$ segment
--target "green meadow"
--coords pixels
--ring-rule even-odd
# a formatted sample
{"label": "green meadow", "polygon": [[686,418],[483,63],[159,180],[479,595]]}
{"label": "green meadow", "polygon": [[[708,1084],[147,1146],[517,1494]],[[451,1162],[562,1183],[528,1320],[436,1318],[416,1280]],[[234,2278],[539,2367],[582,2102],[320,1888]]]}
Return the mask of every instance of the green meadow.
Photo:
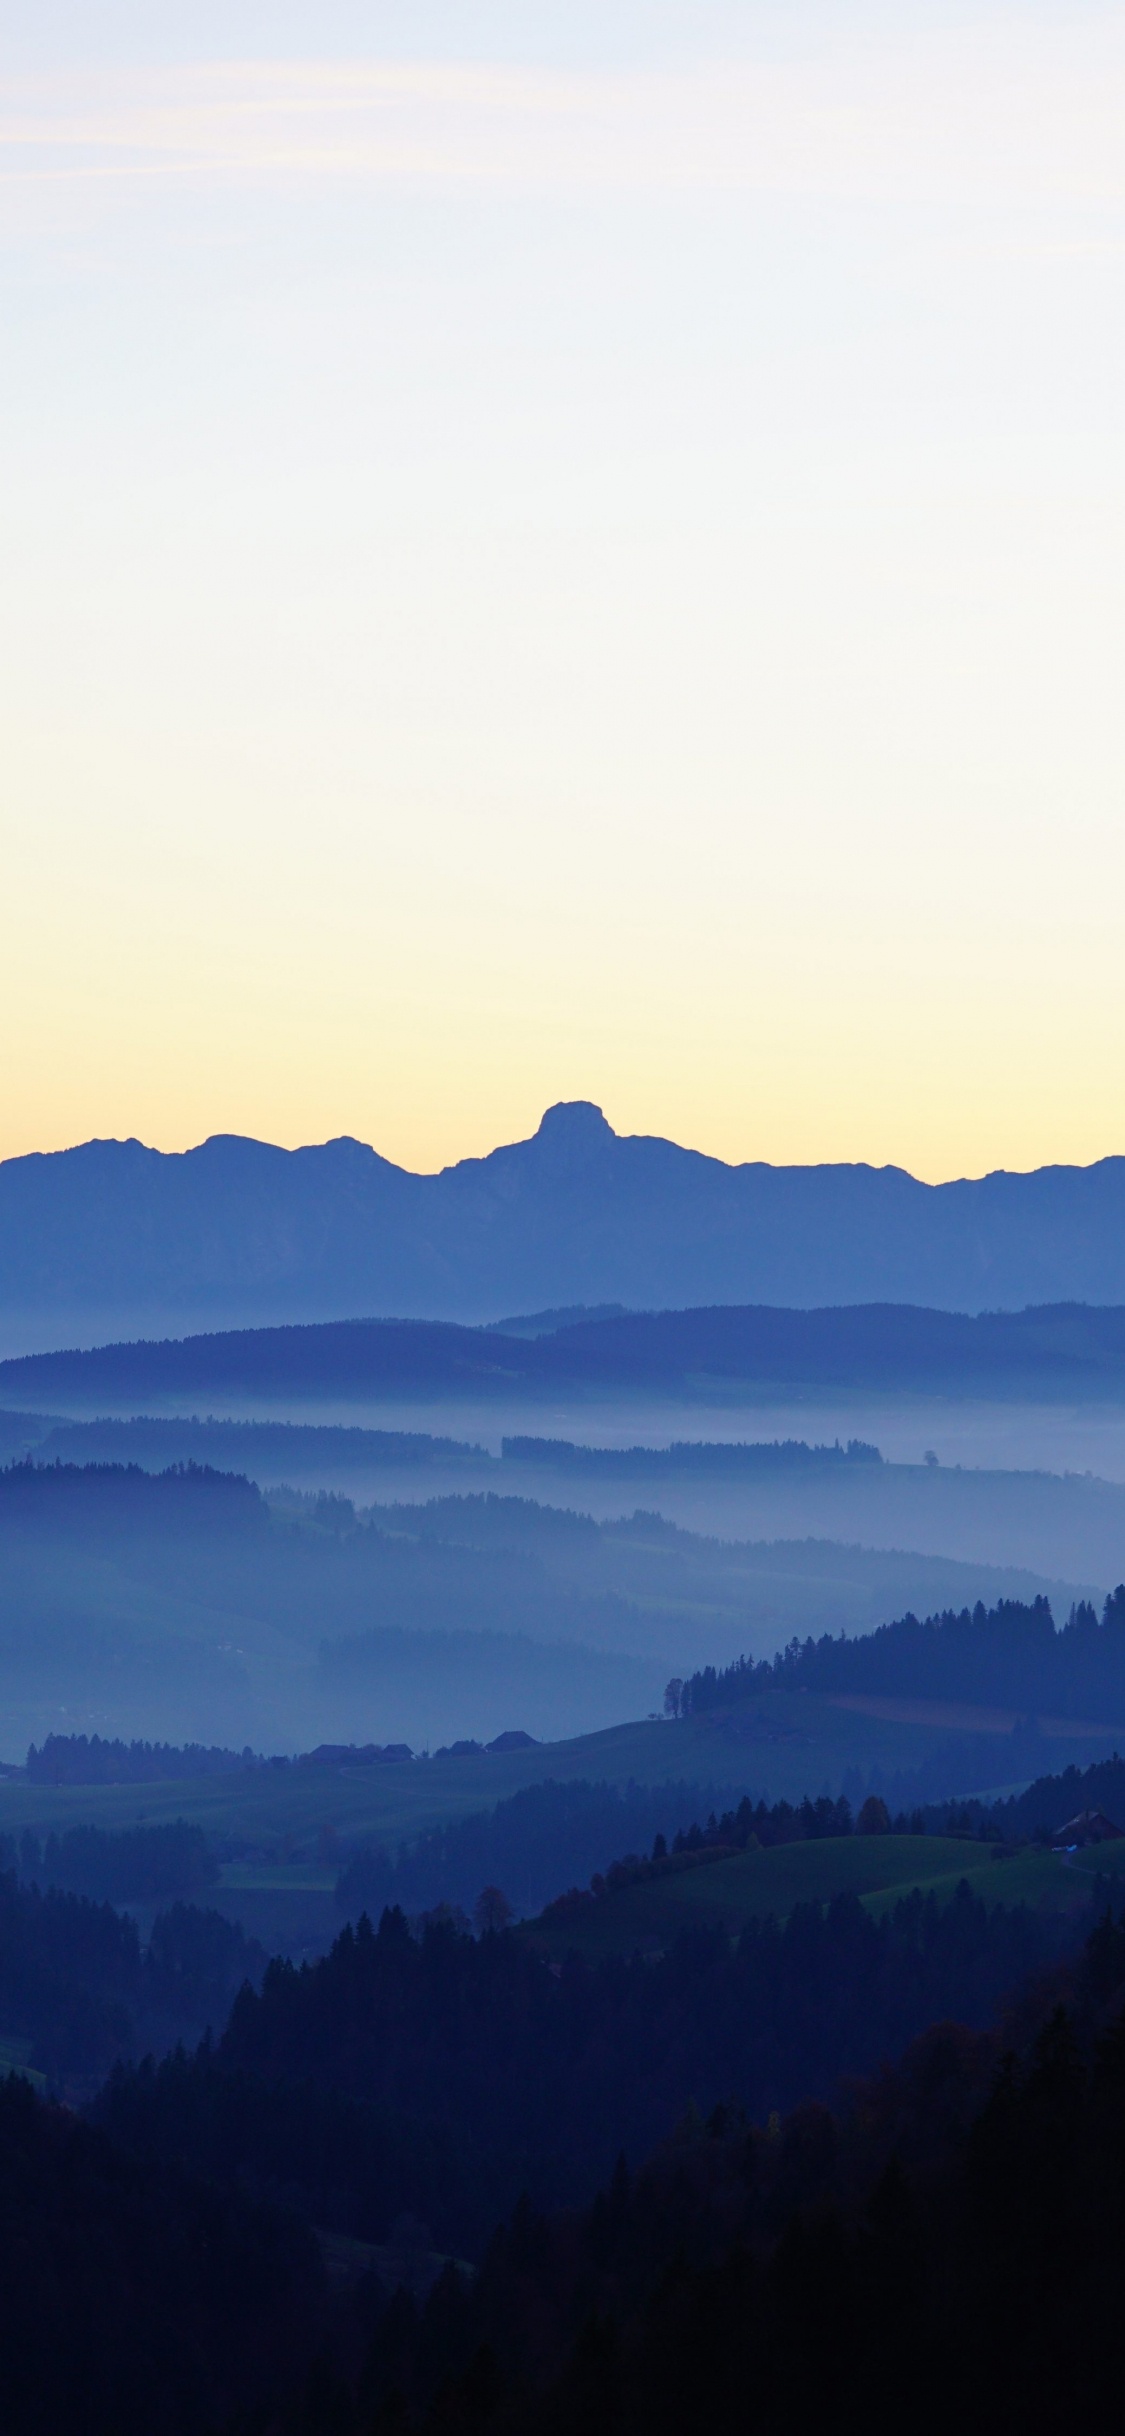
{"label": "green meadow", "polygon": [[[685,1786],[682,1825],[736,1802],[743,1792],[773,1800],[838,1788],[846,1768],[908,1771],[944,1749],[962,1763],[949,1782],[968,1792],[997,1779],[994,1735],[949,1735],[914,1714],[908,1723],[873,1716],[798,1692],[770,1693],[733,1711],[675,1723],[642,1721],[516,1751],[372,1763],[267,1764],[216,1775],[129,1785],[52,1787],[13,1777],[0,1779],[0,1832],[18,1838],[26,1826],[41,1836],[83,1823],[111,1830],[183,1819],[201,1826],[222,1869],[209,1900],[269,1946],[311,1952],[339,1926],[333,1887],[342,1859],[355,1843],[376,1843],[391,1852],[438,1825],[490,1810],[524,1787],[550,1780]],[[993,1862],[987,1848],[957,1839],[872,1837],[790,1844],[705,1865],[611,1898],[588,1919],[548,1938],[553,1953],[573,1943],[598,1952],[658,1948],[688,1918],[724,1919],[734,1932],[753,1915],[785,1915],[795,1904],[850,1889],[876,1909],[913,1884],[933,1885],[944,1898],[966,1874],[988,1901],[1070,1904],[1083,1886],[1091,1855],[1064,1864],[1038,1852]],[[1097,1867],[1119,1870],[1124,1844],[1103,1848]],[[1094,1755],[1071,1741],[1064,1756],[1081,1760]]]}
{"label": "green meadow", "polygon": [[925,1762],[951,1763],[940,1791],[964,1795],[1023,1782],[1043,1768],[1107,1756],[1113,1734],[1070,1735],[1020,1765],[1013,1735],[948,1728],[939,1704],[909,1702],[910,1718],[888,1719],[798,1691],[768,1693],[732,1709],[678,1722],[639,1720],[514,1751],[359,1764],[344,1762],[268,1764],[205,1777],[109,1786],[48,1786],[17,1776],[0,1779],[0,1832],[45,1831],[88,1822],[107,1828],[184,1818],[198,1823],[217,1844],[235,1843],[240,1857],[266,1867],[314,1859],[317,1836],[328,1827],[343,1839],[376,1838],[391,1847],[445,1821],[486,1810],[530,1783],[584,1779],[614,1784],[683,1782],[736,1798],[744,1792],[773,1801],[838,1791],[846,1770],[910,1772]]}
{"label": "green meadow", "polygon": [[999,1860],[995,1849],[968,1838],[886,1835],[821,1839],[753,1850],[615,1890],[557,1923],[543,1919],[527,1924],[526,1933],[555,1958],[577,1950],[591,1959],[665,1949],[681,1928],[695,1923],[720,1924],[735,1936],[751,1919],[784,1918],[801,1902],[826,1902],[842,1892],[856,1894],[877,1917],[917,1887],[946,1902],[963,1879],[990,1904],[1025,1902],[1066,1911],[1089,1900],[1089,1872],[1079,1881],[1068,1864],[1048,1852],[1030,1850]]}

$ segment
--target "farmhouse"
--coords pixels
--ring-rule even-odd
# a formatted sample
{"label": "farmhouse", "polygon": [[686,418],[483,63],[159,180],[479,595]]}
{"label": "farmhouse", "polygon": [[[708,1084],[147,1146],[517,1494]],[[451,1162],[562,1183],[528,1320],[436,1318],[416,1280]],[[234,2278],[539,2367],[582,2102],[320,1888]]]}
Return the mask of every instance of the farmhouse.
{"label": "farmhouse", "polygon": [[1052,1839],[1052,1849],[1056,1851],[1069,1851],[1112,1840],[1119,1840],[1124,1832],[1099,1809],[1091,1809],[1081,1813],[1058,1829]]}

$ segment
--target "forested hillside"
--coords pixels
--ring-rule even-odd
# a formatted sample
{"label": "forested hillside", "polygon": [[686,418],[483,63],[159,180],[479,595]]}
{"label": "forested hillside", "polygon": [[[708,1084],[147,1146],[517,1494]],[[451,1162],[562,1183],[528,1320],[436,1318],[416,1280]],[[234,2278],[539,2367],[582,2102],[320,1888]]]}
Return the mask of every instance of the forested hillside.
{"label": "forested hillside", "polygon": [[471,1937],[439,1918],[413,1939],[399,1910],[345,1929],[324,1961],[307,1970],[271,1963],[259,1994],[243,1992],[215,2052],[115,2080],[102,2117],[120,2138],[248,2181],[266,2194],[298,2191],[314,2219],[378,2242],[407,2205],[427,2219],[439,2247],[476,2253],[497,2216],[528,2190],[539,2205],[586,2200],[621,2149],[639,2159],[692,2101],[707,2110],[735,2090],[755,2117],[831,2092],[842,2075],[870,2070],[937,2015],[985,2025],[1006,1988],[1062,1951],[1074,1931],[1022,1909],[989,1912],[967,1894],[944,1908],[917,1895],[877,1924],[853,1896],[797,1909],[786,1924],[751,1923],[733,1948],[723,1929],[687,1930],[660,1960],[555,1967],[514,1932]]}
{"label": "forested hillside", "polygon": [[326,2318],[324,2268],[312,2231],[290,2213],[262,2208],[231,2187],[208,2183],[173,2164],[140,2161],[67,2109],[40,2104],[25,2080],[0,2082],[0,2354],[3,2360],[3,2422],[10,2436],[198,2436],[283,2399],[292,2380],[303,2379]]}
{"label": "forested hillside", "polygon": [[743,1660],[726,1669],[707,1668],[688,1678],[682,1693],[683,1714],[696,1714],[773,1690],[805,1689],[820,1694],[913,1695],[949,1703],[970,1702],[1072,1717],[1125,1717],[1125,1585],[1106,1597],[1100,1618],[1090,1602],[1078,1602],[1058,1629],[1047,1598],[944,1612],[921,1620],[911,1614],[854,1640],[832,1635],[793,1644],[771,1661]]}
{"label": "forested hillside", "polygon": [[117,2058],[160,2053],[182,2041],[195,2043],[210,2026],[219,2030],[243,1981],[259,1977],[266,1958],[230,1920],[180,1901],[153,1915],[143,1947],[136,1920],[102,1900],[63,1890],[67,1856],[46,1862],[24,1855],[27,1870],[21,1883],[12,1867],[0,1871],[0,2069],[19,2061],[68,2095],[88,2094]]}
{"label": "forested hillside", "polygon": [[1125,2260],[1120,2168],[1125,2151],[1125,2048],[1120,2021],[1125,1939],[1110,1926],[1094,1935],[1076,1971],[1056,1987],[1070,2014],[1041,1996],[1006,2055],[997,2039],[942,2023],[834,2112],[811,2104],[761,2125],[730,2101],[685,2120],[636,2175],[622,2162],[590,2210],[548,2220],[521,2205],[494,2243],[473,2284],[448,2274],[422,2313],[402,2303],[381,2313],[359,2372],[311,2384],[291,2425],[303,2436],[362,2436],[374,2412],[427,2436],[450,2429],[556,2436],[579,2425],[596,2436],[674,2436],[699,2425],[719,2436],[779,2436],[828,2424],[852,2436],[884,2423],[938,2436],[954,2426],[976,2436],[999,2424],[1051,2436],[1075,2415],[1095,2424],[1112,2414],[1119,2376],[1115,2293]]}
{"label": "forested hillside", "polygon": [[174,1338],[161,1336],[15,1357],[0,1362],[0,1395],[17,1405],[51,1407],[54,1398],[74,1399],[97,1410],[139,1400],[238,1394],[283,1403],[309,1398],[548,1396],[577,1388],[709,1395],[717,1382],[1051,1398],[1120,1398],[1125,1390],[1125,1305],[1071,1301],[976,1313],[890,1300],[807,1308],[728,1302],[579,1319],[534,1337],[438,1320],[340,1318],[312,1325],[233,1328]]}
{"label": "forested hillside", "polygon": [[734,1544],[683,1531],[646,1510],[602,1524],[577,1511],[490,1492],[391,1502],[362,1512],[342,1496],[265,1495],[249,1480],[188,1462],[154,1474],[133,1465],[23,1462],[0,1472],[0,1690],[12,1761],[55,1726],[61,1706],[76,1725],[121,1739],[280,1749],[354,1740],[432,1747],[518,1728],[553,1740],[660,1711],[669,1674],[690,1671],[693,1656],[721,1663],[745,1647],[748,1624],[767,1649],[830,1613],[847,1630],[863,1630],[922,1594],[935,1601],[1034,1590],[1037,1577],[929,1558],[812,1543]]}

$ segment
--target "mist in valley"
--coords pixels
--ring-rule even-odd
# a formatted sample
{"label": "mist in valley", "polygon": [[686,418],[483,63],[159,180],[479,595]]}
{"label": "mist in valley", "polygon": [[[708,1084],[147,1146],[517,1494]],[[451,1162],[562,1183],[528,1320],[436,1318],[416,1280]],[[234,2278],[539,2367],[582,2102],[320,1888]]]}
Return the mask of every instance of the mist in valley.
{"label": "mist in valley", "polygon": [[[476,1410],[452,1399],[311,1409],[305,1401],[236,1406],[225,1416],[0,1415],[0,1449],[11,1463],[140,1465],[150,1475],[184,1463],[244,1476],[265,1493],[256,1525],[237,1545],[208,1526],[155,1534],[137,1508],[107,1528],[80,1514],[1,1523],[0,1677],[8,1758],[48,1731],[87,1731],[293,1750],[319,1742],[401,1742],[423,1749],[519,1728],[546,1742],[661,1712],[666,1680],[741,1657],[768,1658],[795,1637],[865,1633],[897,1616],[1048,1595],[1059,1623],[1077,1600],[1099,1603],[1125,1572],[1125,1484],[1064,1468],[1081,1416],[1060,1410],[849,1402],[695,1406],[626,1397]],[[719,1451],[710,1470],[660,1454],[676,1444],[800,1441],[831,1447],[854,1438],[897,1460],[785,1457],[733,1470]],[[655,1452],[607,1468],[540,1447],[531,1458],[501,1452],[509,1423],[522,1437]],[[1034,1443],[1058,1468],[1034,1472],[949,1461],[950,1451],[1007,1454]]]}
{"label": "mist in valley", "polygon": [[[203,1413],[154,1401],[155,1431],[125,1427],[130,1415],[110,1414],[101,1430],[75,1405],[50,1420],[16,1412],[0,1413],[0,1456],[8,1460],[35,1449],[37,1459],[138,1461],[152,1468],[189,1458],[245,1471],[261,1485],[336,1491],[363,1508],[467,1494],[522,1496],[610,1520],[648,1509],[692,1532],[738,1541],[817,1540],[937,1557],[1107,1590],[1125,1577],[1125,1411],[1115,1406],[986,1403],[975,1399],[806,1399],[700,1404],[633,1396],[511,1401],[413,1397],[352,1402],[213,1397]],[[506,1436],[615,1448],[665,1449],[678,1442],[866,1442],[881,1451],[883,1464],[771,1469],[734,1478],[658,1466],[606,1474],[552,1463],[546,1449],[536,1462],[505,1460],[500,1452]],[[206,1420],[261,1423],[263,1430],[209,1436]],[[382,1446],[364,1451],[356,1432],[382,1432]],[[200,1424],[180,1434],[170,1426],[177,1417]]]}

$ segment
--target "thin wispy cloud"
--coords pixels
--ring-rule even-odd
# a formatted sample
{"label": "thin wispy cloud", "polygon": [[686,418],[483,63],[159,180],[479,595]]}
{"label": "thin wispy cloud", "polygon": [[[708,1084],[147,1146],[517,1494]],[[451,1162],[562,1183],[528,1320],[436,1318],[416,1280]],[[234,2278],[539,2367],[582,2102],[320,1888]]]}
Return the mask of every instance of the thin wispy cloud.
{"label": "thin wispy cloud", "polygon": [[1078,56],[1029,26],[1014,75],[1012,47],[981,30],[800,63],[716,65],[674,72],[573,73],[513,67],[367,61],[215,64],[155,72],[9,82],[0,89],[0,176],[7,180],[295,178],[544,189],[727,189],[795,196],[996,204],[1114,206],[1125,200],[1125,27],[1107,21]]}

